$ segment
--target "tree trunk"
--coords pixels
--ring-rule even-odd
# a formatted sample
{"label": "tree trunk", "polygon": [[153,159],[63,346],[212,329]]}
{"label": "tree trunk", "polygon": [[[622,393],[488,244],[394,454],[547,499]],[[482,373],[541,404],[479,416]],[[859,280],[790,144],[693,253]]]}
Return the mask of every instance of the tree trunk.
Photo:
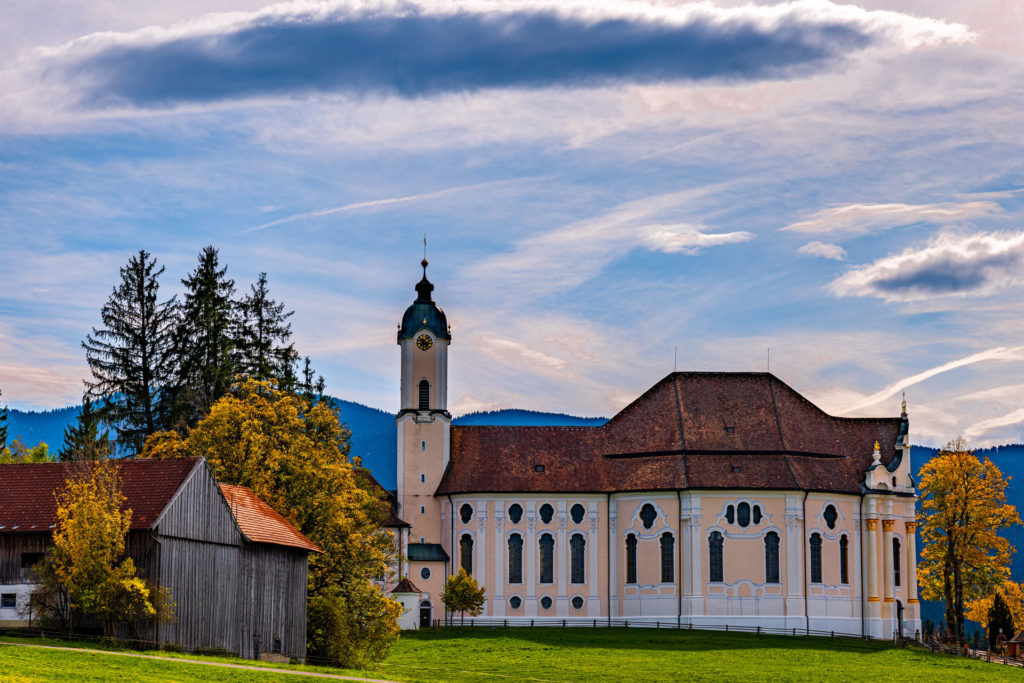
{"label": "tree trunk", "polygon": [[955,597],[955,611],[957,634],[957,641],[961,646],[965,644],[964,613],[963,583],[961,567],[961,563],[958,560],[954,565]]}

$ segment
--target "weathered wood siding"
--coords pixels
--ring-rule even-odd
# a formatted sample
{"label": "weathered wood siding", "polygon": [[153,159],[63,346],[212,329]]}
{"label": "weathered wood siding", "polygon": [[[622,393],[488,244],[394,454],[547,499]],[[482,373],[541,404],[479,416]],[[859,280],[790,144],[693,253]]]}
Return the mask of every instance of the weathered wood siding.
{"label": "weathered wood siding", "polygon": [[175,538],[160,538],[160,583],[170,591],[175,607],[175,623],[161,624],[159,630],[159,642],[176,645],[188,651],[200,649],[221,649],[233,652],[240,652],[240,638],[245,626],[239,618],[239,594],[241,547],[215,544]]}
{"label": "weathered wood siding", "polygon": [[154,529],[159,535],[238,546],[242,543],[242,537],[216,481],[207,467],[199,466],[190,474],[156,522]]}
{"label": "weathered wood siding", "polygon": [[5,585],[19,584],[24,583],[26,577],[21,567],[21,557],[23,553],[43,553],[51,542],[49,533],[2,533],[0,537],[0,584]]}
{"label": "weathered wood siding", "polygon": [[250,627],[242,643],[241,656],[251,658],[263,652],[278,652],[303,660],[306,650],[306,615],[307,553],[272,545],[247,543],[243,555],[243,581],[241,587],[241,621]]}

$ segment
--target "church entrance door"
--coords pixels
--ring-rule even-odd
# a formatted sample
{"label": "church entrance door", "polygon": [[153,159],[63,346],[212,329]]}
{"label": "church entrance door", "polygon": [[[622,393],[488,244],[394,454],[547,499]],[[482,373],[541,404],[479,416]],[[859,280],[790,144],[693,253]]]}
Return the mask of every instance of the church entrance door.
{"label": "church entrance door", "polygon": [[420,627],[425,628],[429,628],[432,624],[432,607],[429,600],[425,600],[420,603]]}

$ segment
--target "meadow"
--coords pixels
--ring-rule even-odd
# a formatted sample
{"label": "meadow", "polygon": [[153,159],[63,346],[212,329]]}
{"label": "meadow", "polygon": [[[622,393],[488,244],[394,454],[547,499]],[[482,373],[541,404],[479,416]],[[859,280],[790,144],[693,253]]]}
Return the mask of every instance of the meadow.
{"label": "meadow", "polygon": [[[381,667],[363,672],[318,666],[276,665],[229,658],[166,652],[151,653],[175,660],[189,659],[401,681],[661,681],[696,680],[762,681],[907,680],[954,681],[969,677],[973,681],[1024,680],[1024,673],[1019,669],[932,653],[918,647],[899,648],[887,643],[821,638],[797,638],[751,634],[641,629],[525,629],[453,628],[435,634],[428,631],[405,634]],[[51,680],[86,681],[254,681],[311,680],[274,672],[222,668],[190,663],[0,645],[0,680],[21,682]],[[0,641],[62,645],[83,644],[8,638]]]}

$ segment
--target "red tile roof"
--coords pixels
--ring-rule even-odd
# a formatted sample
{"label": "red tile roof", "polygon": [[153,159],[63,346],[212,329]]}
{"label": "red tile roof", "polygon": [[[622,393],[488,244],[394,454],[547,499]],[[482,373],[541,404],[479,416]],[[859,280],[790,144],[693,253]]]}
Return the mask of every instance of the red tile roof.
{"label": "red tile roof", "polygon": [[397,505],[395,493],[384,488],[372,475],[369,470],[362,468],[356,468],[356,476],[360,486],[366,490],[377,494],[380,498],[381,504],[378,522],[383,528],[393,528],[412,527],[398,516],[396,511]]}
{"label": "red tile roof", "polygon": [[517,427],[453,426],[450,461],[437,494],[480,492],[599,492],[717,488],[786,489],[857,493],[870,464],[873,442],[880,441],[883,463],[889,463],[896,455],[895,445],[902,422],[901,418],[838,418],[826,414],[779,379],[767,373],[711,373],[689,372],[669,375],[600,427]]}
{"label": "red tile roof", "polygon": [[243,533],[250,541],[298,548],[318,553],[322,551],[299,531],[248,488],[235,485],[219,484],[231,511]]}
{"label": "red tile roof", "polygon": [[408,578],[403,578],[392,591],[392,593],[422,593]]}
{"label": "red tile roof", "polygon": [[[0,533],[50,532],[56,523],[56,494],[63,490],[67,478],[81,468],[92,467],[91,463],[36,463],[0,465]],[[113,460],[118,469],[122,492],[126,498],[125,507],[132,510],[131,530],[149,529],[196,465],[197,459],[152,460],[142,459]]]}

